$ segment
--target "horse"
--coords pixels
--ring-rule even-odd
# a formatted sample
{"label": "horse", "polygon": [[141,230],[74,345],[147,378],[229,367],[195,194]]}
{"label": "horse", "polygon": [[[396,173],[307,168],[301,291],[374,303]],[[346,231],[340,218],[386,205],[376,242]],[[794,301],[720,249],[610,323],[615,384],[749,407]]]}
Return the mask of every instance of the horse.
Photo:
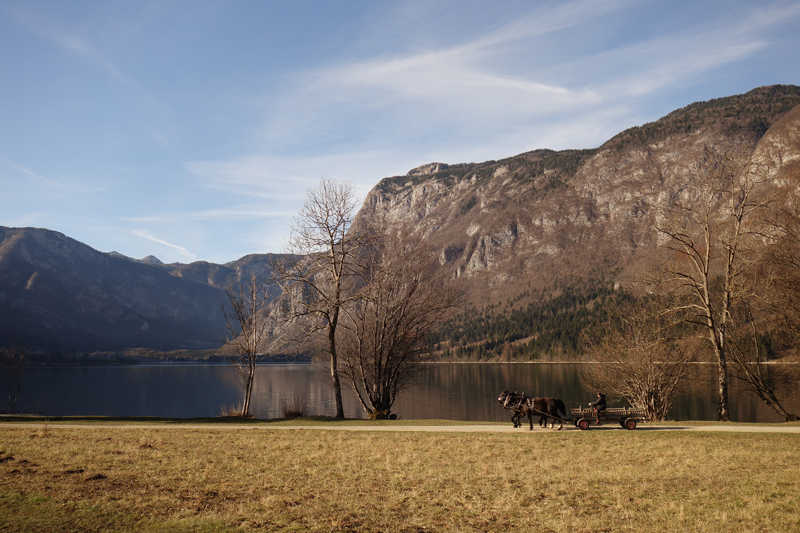
{"label": "horse", "polygon": [[563,419],[566,415],[566,407],[562,400],[555,398],[528,398],[522,405],[520,414],[528,417],[531,431],[533,429],[532,420],[532,416],[538,414],[540,417],[539,424],[541,428],[544,421],[544,427],[547,427],[547,417],[553,418],[551,429],[555,429],[555,421],[558,420],[560,425],[558,430],[563,429]]}
{"label": "horse", "polygon": [[498,398],[498,402],[502,404],[505,409],[510,409],[513,413],[511,418],[514,428],[521,427],[520,419],[522,415],[520,407],[524,401],[526,397],[524,393],[520,394],[515,392],[513,393],[507,390],[503,390]]}
{"label": "horse", "polygon": [[[504,408],[512,410],[514,414],[511,419],[515,428],[521,426],[520,420],[523,415],[528,416],[532,426],[532,417],[535,413],[540,415],[539,424],[540,427],[546,427],[549,415],[554,418],[553,425],[558,416],[558,408],[560,407],[562,413],[566,410],[561,400],[553,398],[533,399],[526,396],[524,392],[520,394],[516,392],[512,393],[508,390],[504,390],[497,399],[502,404]],[[535,400],[535,405],[530,403],[531,400]]]}
{"label": "horse", "polygon": [[[566,415],[566,409],[563,401],[557,398],[528,398],[525,394],[511,393],[510,391],[504,390],[497,399],[504,407],[513,411],[512,420],[515,428],[521,426],[520,419],[523,416],[528,416],[531,431],[533,429],[532,420],[533,415],[537,414],[541,416],[539,422],[540,427],[546,427],[548,417],[554,418],[551,428],[554,428],[556,419],[560,421],[559,431],[563,428],[563,419]],[[559,417],[560,412],[564,417]]]}

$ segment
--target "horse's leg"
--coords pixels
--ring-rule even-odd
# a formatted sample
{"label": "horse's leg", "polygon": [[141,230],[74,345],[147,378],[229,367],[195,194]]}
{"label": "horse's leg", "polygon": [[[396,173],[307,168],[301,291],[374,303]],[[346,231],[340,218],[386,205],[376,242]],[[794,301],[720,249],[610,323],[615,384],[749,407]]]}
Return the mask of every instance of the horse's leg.
{"label": "horse's leg", "polygon": [[533,429],[532,421],[533,415],[532,411],[528,410],[527,415],[529,420],[530,428],[529,426],[529,431],[532,431]]}

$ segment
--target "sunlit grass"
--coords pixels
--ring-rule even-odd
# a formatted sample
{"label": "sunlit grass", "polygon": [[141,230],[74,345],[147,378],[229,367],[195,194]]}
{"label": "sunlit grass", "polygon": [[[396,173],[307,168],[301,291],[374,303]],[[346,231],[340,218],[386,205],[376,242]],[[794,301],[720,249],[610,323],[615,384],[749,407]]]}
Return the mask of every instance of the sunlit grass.
{"label": "sunlit grass", "polygon": [[796,472],[800,435],[639,431],[522,431],[513,434],[326,431],[322,429],[284,429],[272,432],[267,424],[253,428],[124,428],[98,427],[70,429],[41,423],[22,428],[0,426],[0,530],[23,531],[207,531],[230,530],[305,531],[537,531],[569,532],[596,531],[797,531],[800,527],[800,478]]}

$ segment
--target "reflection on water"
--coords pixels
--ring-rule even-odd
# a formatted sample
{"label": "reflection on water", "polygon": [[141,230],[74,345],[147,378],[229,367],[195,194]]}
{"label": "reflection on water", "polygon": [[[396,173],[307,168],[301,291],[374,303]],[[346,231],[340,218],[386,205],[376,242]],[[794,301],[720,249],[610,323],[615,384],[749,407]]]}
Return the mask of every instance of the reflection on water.
{"label": "reflection on water", "polygon": [[[140,365],[135,366],[77,367],[42,367],[27,369],[24,379],[17,411],[51,415],[156,416],[190,418],[219,416],[222,405],[237,404],[241,398],[238,374],[228,365]],[[586,404],[594,399],[594,391],[585,391],[580,382],[581,364],[452,363],[424,365],[414,386],[401,395],[393,409],[404,419],[447,419],[471,421],[507,421],[510,415],[495,400],[503,389],[524,392],[530,396],[560,397],[568,408]],[[251,408],[258,418],[280,418],[279,402],[281,398],[295,394],[306,397],[310,414],[331,415],[335,412],[328,368],[324,366],[305,364],[260,365],[256,378]],[[693,371],[693,381],[700,384],[677,399],[670,418],[677,420],[713,420],[717,418],[717,406],[714,395],[713,367],[697,366]],[[732,421],[778,422],[783,421],[752,394],[739,392],[734,380],[731,385],[730,410]],[[345,417],[364,418],[365,414],[352,392],[344,390]]]}

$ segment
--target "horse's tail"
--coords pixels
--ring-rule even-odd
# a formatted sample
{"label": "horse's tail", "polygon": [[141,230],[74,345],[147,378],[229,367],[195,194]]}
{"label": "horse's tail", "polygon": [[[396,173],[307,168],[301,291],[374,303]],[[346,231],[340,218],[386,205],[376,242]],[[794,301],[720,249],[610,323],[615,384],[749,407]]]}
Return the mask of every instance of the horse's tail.
{"label": "horse's tail", "polygon": [[556,407],[557,413],[559,412],[564,416],[562,417],[566,417],[566,408],[564,402],[560,399],[556,399]]}

